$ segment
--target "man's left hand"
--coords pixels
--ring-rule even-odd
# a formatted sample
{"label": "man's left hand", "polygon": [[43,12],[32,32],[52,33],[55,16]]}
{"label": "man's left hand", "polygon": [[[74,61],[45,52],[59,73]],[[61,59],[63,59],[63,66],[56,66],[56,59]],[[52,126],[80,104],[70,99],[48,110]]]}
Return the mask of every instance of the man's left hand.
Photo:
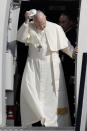
{"label": "man's left hand", "polygon": [[76,46],[73,51],[72,54],[72,58],[75,59],[78,53],[78,47]]}

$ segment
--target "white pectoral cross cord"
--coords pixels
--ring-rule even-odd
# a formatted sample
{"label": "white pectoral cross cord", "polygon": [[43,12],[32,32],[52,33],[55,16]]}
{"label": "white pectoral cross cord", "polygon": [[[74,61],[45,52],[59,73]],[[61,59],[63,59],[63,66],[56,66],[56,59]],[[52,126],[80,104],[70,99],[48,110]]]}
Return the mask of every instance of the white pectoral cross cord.
{"label": "white pectoral cross cord", "polygon": [[42,47],[43,42],[46,37],[45,34],[46,36],[45,31],[45,30],[42,31],[38,30],[38,35],[41,42],[41,43],[38,47],[37,46],[39,53]]}

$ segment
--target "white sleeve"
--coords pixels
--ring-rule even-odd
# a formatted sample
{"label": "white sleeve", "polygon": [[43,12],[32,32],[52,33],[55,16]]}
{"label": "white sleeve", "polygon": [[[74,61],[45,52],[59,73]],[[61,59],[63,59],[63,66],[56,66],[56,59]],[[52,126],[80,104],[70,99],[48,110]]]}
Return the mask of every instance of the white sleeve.
{"label": "white sleeve", "polygon": [[69,40],[68,43],[68,47],[63,49],[62,48],[62,52],[63,52],[72,58],[72,55],[74,48],[71,44]]}
{"label": "white sleeve", "polygon": [[72,58],[72,51],[69,50],[69,47],[62,49],[63,52]]}
{"label": "white sleeve", "polygon": [[69,49],[72,53],[74,49],[74,48],[69,41],[68,46]]}
{"label": "white sleeve", "polygon": [[29,34],[29,24],[27,24],[23,23],[21,27],[19,29],[17,33],[17,40],[21,42],[25,43],[26,39]]}

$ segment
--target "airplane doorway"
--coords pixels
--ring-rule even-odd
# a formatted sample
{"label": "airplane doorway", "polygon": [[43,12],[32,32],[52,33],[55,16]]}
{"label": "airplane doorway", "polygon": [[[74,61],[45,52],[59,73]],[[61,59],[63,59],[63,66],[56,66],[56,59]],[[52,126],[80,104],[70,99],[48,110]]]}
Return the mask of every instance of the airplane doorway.
{"label": "airplane doorway", "polygon": [[[69,11],[71,15],[75,16],[77,20],[79,16],[78,17],[79,9],[79,0],[70,0],[72,1],[66,0],[67,1],[61,0],[60,1],[54,0],[56,1],[52,0],[41,1],[39,0],[31,0],[29,1],[22,1],[21,4],[20,14],[19,18],[19,22],[18,29],[21,26],[24,21],[24,15],[26,10],[29,10],[33,8],[41,10],[46,14],[47,18],[47,20],[52,21],[50,22],[54,22],[58,24],[58,20],[61,13],[61,12],[65,12]],[[26,61],[28,53],[28,47],[22,44],[19,44],[17,41],[17,66],[15,76],[15,81],[17,86],[15,87],[14,88],[15,92],[14,97],[15,109],[16,117],[15,122],[15,126],[21,126],[21,119],[19,111],[20,113],[20,90],[22,77]],[[36,123],[35,126],[40,126],[40,123]],[[78,24],[78,20],[77,23],[75,24]],[[24,54],[26,55],[23,55]]]}

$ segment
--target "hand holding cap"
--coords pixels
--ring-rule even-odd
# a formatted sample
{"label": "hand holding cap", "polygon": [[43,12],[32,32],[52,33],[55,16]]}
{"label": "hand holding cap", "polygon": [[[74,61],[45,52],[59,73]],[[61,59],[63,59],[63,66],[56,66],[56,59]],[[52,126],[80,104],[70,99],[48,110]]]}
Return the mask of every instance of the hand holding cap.
{"label": "hand holding cap", "polygon": [[30,18],[31,20],[35,14],[36,15],[37,12],[36,9],[32,9],[28,11],[26,11],[25,16],[25,23],[28,23]]}
{"label": "hand holding cap", "polygon": [[29,16],[30,18],[35,15],[36,15],[37,12],[36,9],[33,9],[29,10]]}

